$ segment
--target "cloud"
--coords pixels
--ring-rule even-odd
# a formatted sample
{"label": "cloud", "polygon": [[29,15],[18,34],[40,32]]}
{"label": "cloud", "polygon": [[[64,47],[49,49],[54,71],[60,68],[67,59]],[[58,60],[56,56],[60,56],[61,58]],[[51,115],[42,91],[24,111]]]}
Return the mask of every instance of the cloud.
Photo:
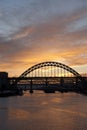
{"label": "cloud", "polygon": [[[68,8],[70,7],[65,6],[64,8],[64,5],[66,5],[64,1],[58,1],[54,0],[54,4],[52,0],[45,2],[41,0],[42,1],[37,0],[36,4],[31,2],[33,8],[35,6],[35,10],[31,9],[31,11],[30,10],[30,8],[24,18],[22,17],[22,13],[23,12],[23,16],[25,16],[24,15],[27,10],[24,11],[24,10],[21,12],[21,9],[19,9],[21,19],[23,18],[23,21],[18,26],[17,30],[11,32],[10,34],[6,36],[2,35],[0,37],[0,57],[1,65],[0,63],[1,70],[5,70],[9,71],[12,76],[12,73],[20,75],[25,69],[39,62],[47,61],[51,60],[58,61],[66,63],[71,66],[80,65],[78,66],[87,64],[87,49],[86,51],[87,45],[87,32],[86,23],[86,19],[87,13],[86,4],[83,3],[81,9],[81,0],[79,4],[77,0],[75,1],[77,2],[71,0],[71,3],[67,0],[68,5],[74,4],[72,8],[72,10]],[[32,10],[35,12],[36,9],[37,11],[34,15],[34,16],[30,15],[30,17],[27,17],[29,12],[33,11]],[[62,13],[60,8],[58,10],[57,5],[59,7],[60,4],[66,11],[65,13],[64,15],[64,10]],[[19,15],[17,13],[15,17],[17,21],[17,23],[19,19],[17,19]],[[45,4],[47,3],[48,2],[48,3],[45,8]],[[41,12],[39,13],[40,9],[41,7]],[[69,13],[66,13],[70,10],[71,10]],[[36,20],[33,22],[31,21]],[[49,4],[50,1],[50,6]],[[16,12],[18,11],[17,9]],[[42,12],[45,11],[44,13]],[[30,21],[28,20],[31,19]],[[76,26],[79,25],[78,27]],[[14,26],[13,29],[14,30]]]}

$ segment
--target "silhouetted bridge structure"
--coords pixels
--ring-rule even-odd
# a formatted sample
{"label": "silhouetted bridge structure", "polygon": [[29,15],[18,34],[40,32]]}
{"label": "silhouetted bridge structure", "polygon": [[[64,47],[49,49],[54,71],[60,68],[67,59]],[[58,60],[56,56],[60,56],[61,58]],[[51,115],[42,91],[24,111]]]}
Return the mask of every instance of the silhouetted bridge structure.
{"label": "silhouetted bridge structure", "polygon": [[20,88],[18,89],[29,90],[32,94],[33,90],[44,90],[46,92],[65,91],[82,91],[87,89],[86,86],[87,80],[84,76],[84,79],[80,74],[70,67],[64,64],[57,62],[43,62],[38,64],[37,64],[33,66],[30,68],[29,68],[25,71],[18,77],[14,77],[8,78],[10,82],[10,85],[13,87]]}

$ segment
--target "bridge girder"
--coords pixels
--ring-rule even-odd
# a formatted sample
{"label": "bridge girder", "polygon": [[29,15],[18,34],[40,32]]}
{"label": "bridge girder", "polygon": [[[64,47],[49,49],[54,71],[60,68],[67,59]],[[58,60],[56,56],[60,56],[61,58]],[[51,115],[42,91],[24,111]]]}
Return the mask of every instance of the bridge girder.
{"label": "bridge girder", "polygon": [[31,72],[37,69],[47,66],[52,66],[62,68],[68,71],[74,75],[75,76],[79,78],[81,78],[81,75],[73,69],[70,67],[64,64],[57,62],[50,61],[46,62],[43,62],[35,65],[29,68],[20,75],[19,77],[24,77]]}

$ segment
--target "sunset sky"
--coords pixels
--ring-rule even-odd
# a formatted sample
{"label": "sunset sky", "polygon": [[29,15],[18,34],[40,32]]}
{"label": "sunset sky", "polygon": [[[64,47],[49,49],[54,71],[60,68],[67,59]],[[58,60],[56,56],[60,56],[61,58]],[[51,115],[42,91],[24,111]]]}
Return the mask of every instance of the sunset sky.
{"label": "sunset sky", "polygon": [[40,62],[47,61],[55,61],[60,62],[69,66],[75,69],[77,72],[82,73],[87,73],[87,0],[0,0],[0,71],[7,71],[9,74],[9,76],[18,76],[27,69],[33,65],[34,65]]}

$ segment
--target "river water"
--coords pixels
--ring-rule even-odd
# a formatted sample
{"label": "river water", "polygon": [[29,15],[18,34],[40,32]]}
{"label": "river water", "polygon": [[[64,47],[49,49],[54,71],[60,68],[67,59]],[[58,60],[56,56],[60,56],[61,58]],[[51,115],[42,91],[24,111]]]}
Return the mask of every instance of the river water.
{"label": "river water", "polygon": [[40,91],[36,91],[32,94],[31,95],[28,91],[26,92],[25,92],[23,96],[15,96],[6,98],[0,98],[0,130],[87,130],[87,96],[82,95],[74,93],[59,93],[59,92],[52,94],[47,94]]}

